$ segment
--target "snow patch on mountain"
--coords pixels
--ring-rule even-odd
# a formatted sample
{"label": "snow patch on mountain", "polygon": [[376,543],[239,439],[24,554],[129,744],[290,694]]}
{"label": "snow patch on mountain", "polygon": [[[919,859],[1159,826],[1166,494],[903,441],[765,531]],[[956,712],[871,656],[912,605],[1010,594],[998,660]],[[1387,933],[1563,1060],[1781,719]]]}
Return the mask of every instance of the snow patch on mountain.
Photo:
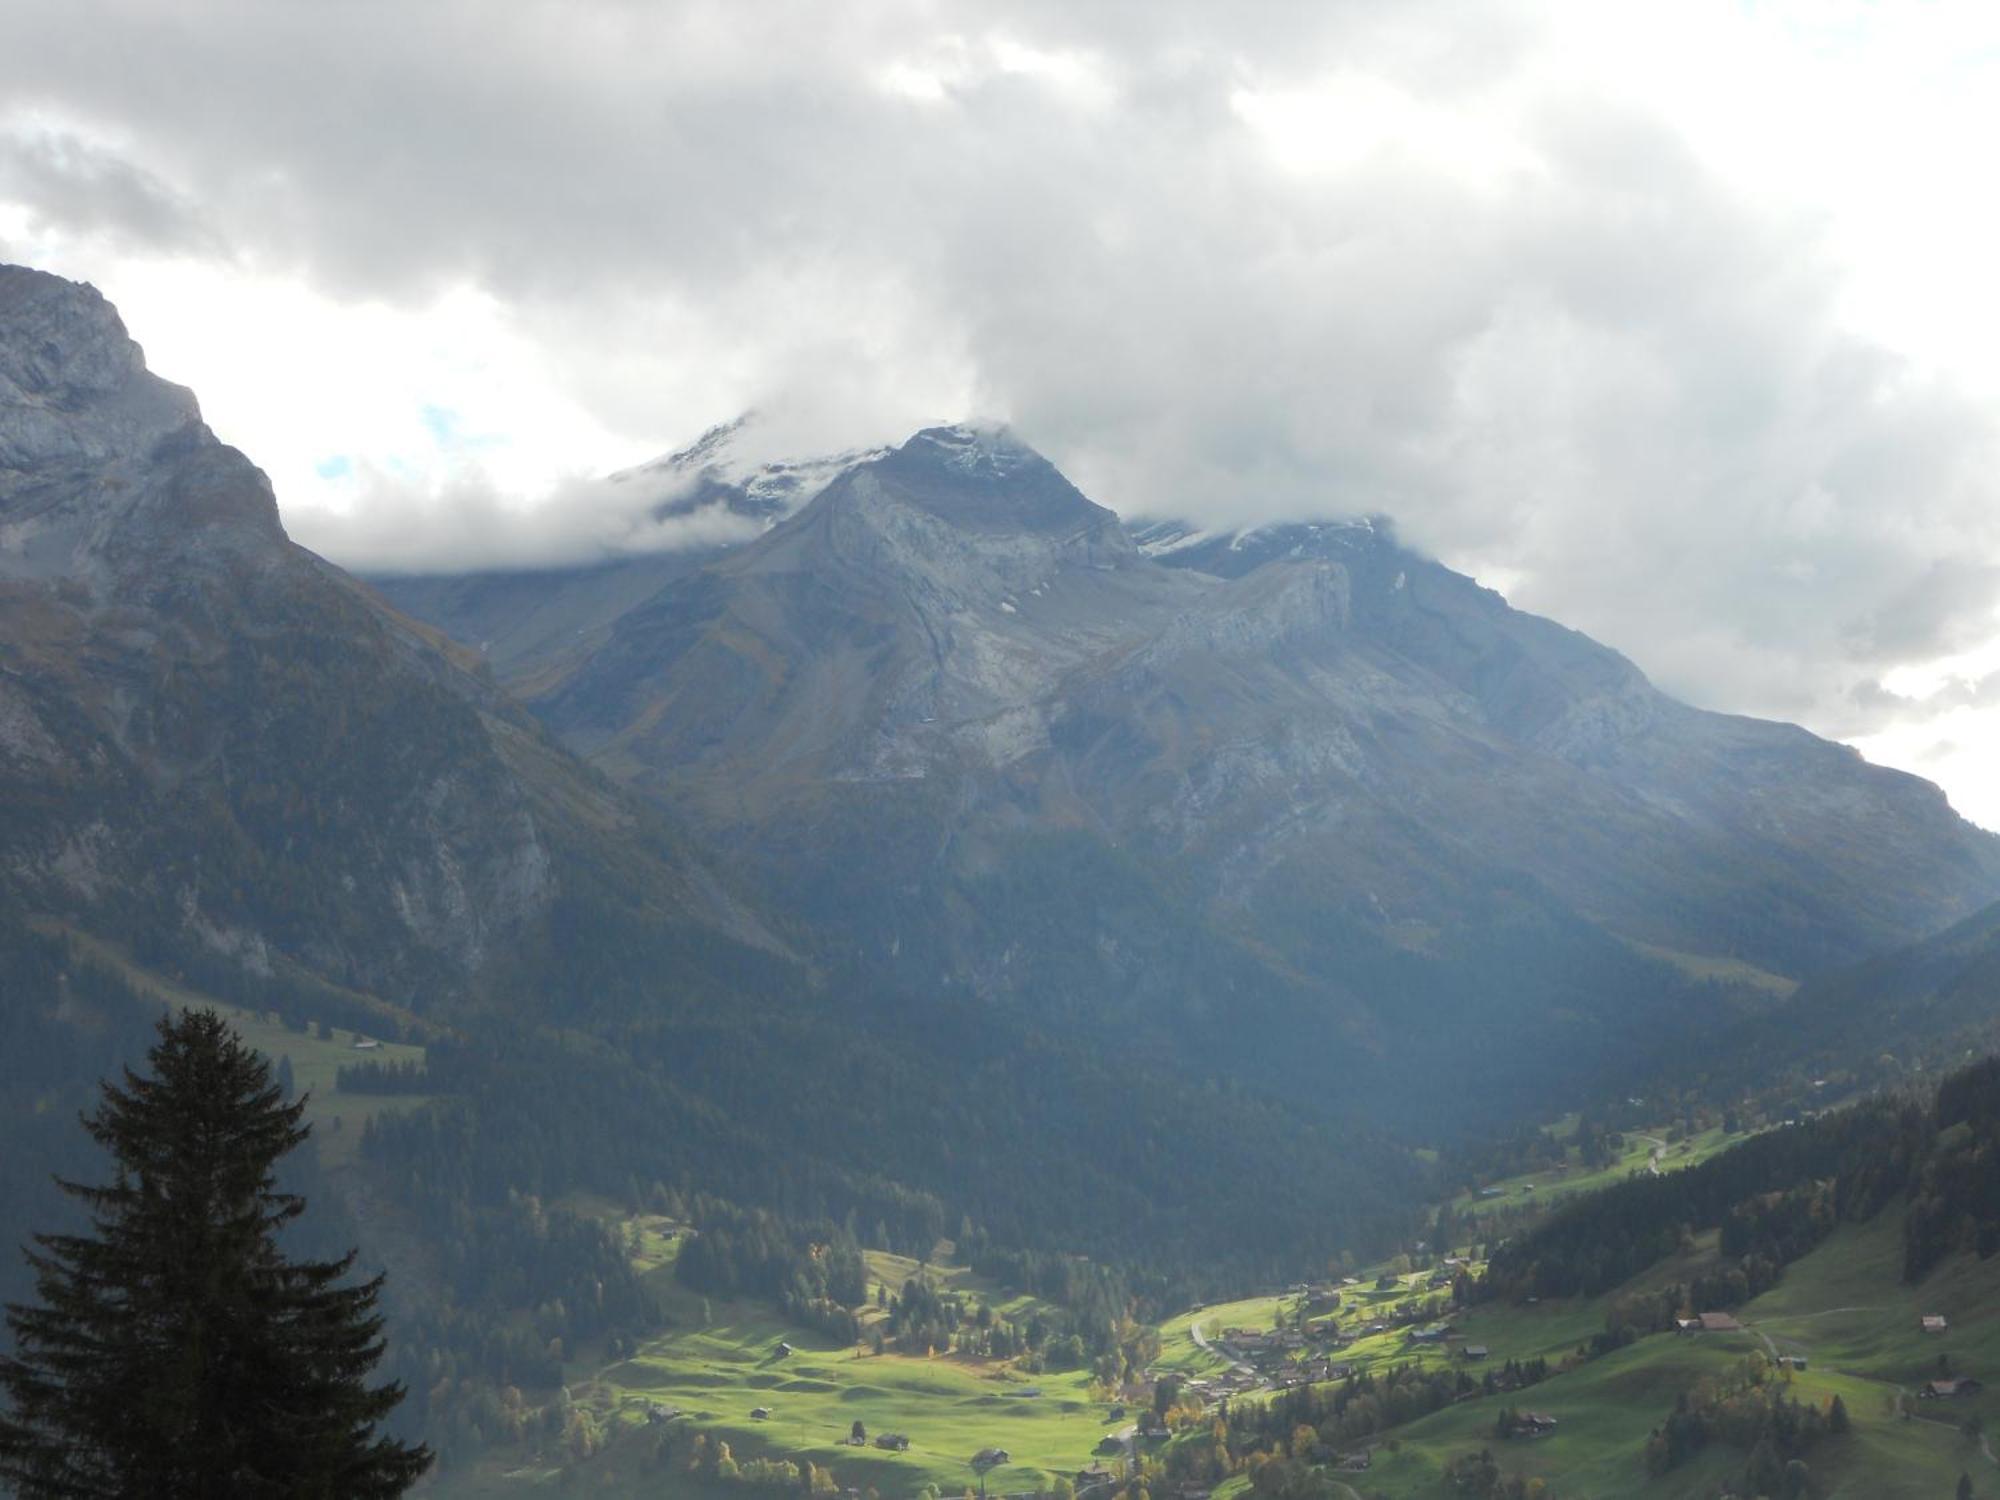
{"label": "snow patch on mountain", "polygon": [[664,520],[717,508],[757,523],[760,531],[796,513],[841,475],[890,451],[885,447],[858,447],[831,453],[786,453],[783,441],[754,410],[708,430],[690,446],[641,465],[609,475],[607,482],[648,492],[655,519]]}

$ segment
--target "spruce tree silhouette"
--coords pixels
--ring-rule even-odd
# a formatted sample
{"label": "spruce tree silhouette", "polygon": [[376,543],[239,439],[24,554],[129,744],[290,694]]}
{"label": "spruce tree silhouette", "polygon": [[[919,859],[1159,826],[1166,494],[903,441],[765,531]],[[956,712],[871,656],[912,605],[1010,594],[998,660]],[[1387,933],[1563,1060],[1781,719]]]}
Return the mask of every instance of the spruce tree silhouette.
{"label": "spruce tree silhouette", "polygon": [[305,1210],[302,1198],[276,1191],[274,1165],[307,1137],[302,1102],[287,1104],[265,1063],[213,1012],[195,1010],[162,1020],[146,1076],[127,1070],[82,1123],[114,1159],[109,1186],[59,1185],[89,1208],[90,1233],[38,1235],[28,1258],[36,1274],[39,1304],[7,1307],[16,1353],[0,1361],[0,1384],[11,1409],[0,1416],[0,1481],[26,1500],[136,1496],[220,1500],[224,1497],[382,1497],[400,1495],[427,1469],[429,1450],[380,1435],[375,1428],[404,1396],[400,1385],[365,1383],[384,1350],[377,1304],[382,1279],[343,1286],[354,1259],[292,1261],[279,1250],[278,1231]]}

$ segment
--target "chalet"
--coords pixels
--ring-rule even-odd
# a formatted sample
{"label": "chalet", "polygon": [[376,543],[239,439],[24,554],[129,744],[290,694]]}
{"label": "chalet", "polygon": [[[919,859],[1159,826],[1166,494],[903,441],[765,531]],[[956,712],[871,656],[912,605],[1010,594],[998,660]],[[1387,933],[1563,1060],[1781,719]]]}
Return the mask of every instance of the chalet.
{"label": "chalet", "polygon": [[988,1447],[978,1451],[971,1459],[972,1466],[981,1469],[995,1467],[1008,1463],[1010,1456],[1008,1451],[1000,1448]]}
{"label": "chalet", "polygon": [[1336,1471],[1354,1473],[1368,1470],[1371,1463],[1371,1452],[1367,1450],[1342,1455],[1335,1464]]}
{"label": "chalet", "polygon": [[1557,1419],[1547,1413],[1533,1412],[1521,1412],[1517,1419],[1517,1431],[1530,1438],[1546,1436],[1554,1431],[1557,1425]]}
{"label": "chalet", "polygon": [[1778,1355],[1776,1363],[1782,1368],[1787,1368],[1799,1371],[1804,1371],[1808,1369],[1808,1357],[1803,1355]]}
{"label": "chalet", "polygon": [[762,1406],[752,1409],[750,1415],[752,1419],[762,1421],[771,1419],[772,1413],[771,1409]]}
{"label": "chalet", "polygon": [[1100,1464],[1094,1463],[1090,1467],[1077,1471],[1074,1477],[1074,1487],[1079,1496],[1092,1489],[1102,1486],[1111,1486],[1118,1482],[1117,1474]]}
{"label": "chalet", "polygon": [[1956,1399],[1976,1394],[1983,1388],[1981,1382],[1971,1377],[1956,1377],[1929,1381],[1918,1391],[1919,1399]]}
{"label": "chalet", "polygon": [[1484,1345],[1469,1345],[1464,1347],[1463,1354],[1469,1360],[1483,1360],[1489,1357],[1489,1348]]}
{"label": "chalet", "polygon": [[1947,1331],[1947,1319],[1940,1315],[1923,1315],[1921,1319],[1921,1328],[1924,1333],[1931,1334],[1941,1334]]}
{"label": "chalet", "polygon": [[780,1341],[777,1345],[775,1351],[775,1357],[780,1359],[787,1358],[795,1351],[788,1341]]}
{"label": "chalet", "polygon": [[670,1421],[681,1415],[679,1408],[664,1406],[658,1403],[648,1403],[644,1417],[649,1425],[656,1425]]}
{"label": "chalet", "polygon": [[897,1452],[907,1451],[911,1445],[908,1436],[897,1433],[883,1433],[874,1438],[874,1446],[879,1449]]}
{"label": "chalet", "polygon": [[1732,1314],[1712,1311],[1699,1314],[1697,1319],[1699,1326],[1698,1331],[1706,1333],[1733,1332],[1742,1331],[1742,1325]]}

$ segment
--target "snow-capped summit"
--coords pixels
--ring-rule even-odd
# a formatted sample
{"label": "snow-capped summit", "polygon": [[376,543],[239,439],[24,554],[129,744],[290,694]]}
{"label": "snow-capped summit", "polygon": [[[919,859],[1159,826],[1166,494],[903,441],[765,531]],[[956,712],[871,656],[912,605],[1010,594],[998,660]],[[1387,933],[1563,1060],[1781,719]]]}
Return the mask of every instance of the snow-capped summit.
{"label": "snow-capped summit", "polygon": [[611,484],[656,486],[661,495],[652,512],[657,519],[688,515],[718,505],[768,526],[796,513],[843,472],[886,454],[886,447],[866,447],[819,454],[782,451],[788,446],[759,412],[753,409],[730,421],[710,428],[688,447],[608,477]]}

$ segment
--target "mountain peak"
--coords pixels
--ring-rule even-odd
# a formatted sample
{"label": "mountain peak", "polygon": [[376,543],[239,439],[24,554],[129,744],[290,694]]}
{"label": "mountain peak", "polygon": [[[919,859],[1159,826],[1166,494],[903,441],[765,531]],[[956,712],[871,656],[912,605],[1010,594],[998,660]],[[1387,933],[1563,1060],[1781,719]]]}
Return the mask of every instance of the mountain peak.
{"label": "mountain peak", "polygon": [[906,502],[963,532],[994,536],[1030,533],[1049,538],[1089,537],[1121,554],[1131,550],[1114,513],[1088,499],[1050,462],[1003,425],[966,423],[926,428],[856,475],[871,473],[888,482]]}
{"label": "mountain peak", "polygon": [[200,421],[193,393],[148,374],[141,349],[128,335],[115,309],[94,287],[22,266],[0,264],[0,497],[25,483],[29,475],[147,454],[164,438]]}
{"label": "mountain peak", "polygon": [[1019,439],[1005,423],[970,421],[922,429],[906,442],[902,449],[923,451],[948,468],[972,479],[999,481],[1035,467],[1050,468],[1047,459]]}
{"label": "mountain peak", "polygon": [[799,451],[797,442],[787,442],[765,415],[755,407],[726,422],[710,427],[688,446],[641,465],[612,474],[608,481],[618,485],[650,485],[660,492],[652,513],[660,521],[717,506],[769,526],[799,511],[846,470],[886,455],[887,447],[859,447],[830,452]]}

